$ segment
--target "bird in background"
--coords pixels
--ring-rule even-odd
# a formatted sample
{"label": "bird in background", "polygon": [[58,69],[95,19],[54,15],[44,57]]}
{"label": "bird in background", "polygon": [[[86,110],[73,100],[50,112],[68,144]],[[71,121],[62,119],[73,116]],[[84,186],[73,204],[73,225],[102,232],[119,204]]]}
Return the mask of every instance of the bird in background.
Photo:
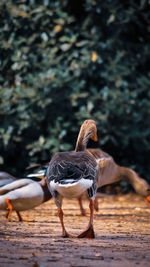
{"label": "bird in background", "polygon": [[[112,156],[105,152],[100,149],[87,149],[87,152],[94,156],[97,162],[98,166],[98,188],[100,188],[105,185],[111,184],[117,182],[121,180],[127,180],[132,186],[137,194],[141,195],[144,199],[145,202],[150,209],[150,186],[147,182],[147,181],[140,177],[138,175],[136,172],[129,168],[117,165],[114,160]],[[85,214],[85,211],[82,204],[82,196],[79,197],[80,208],[83,215]],[[98,205],[97,200],[96,198],[96,206],[98,210]]]}
{"label": "bird in background", "polygon": [[27,178],[17,179],[14,181],[1,187],[0,188],[0,210],[8,210],[6,217],[9,221],[13,210],[16,211],[19,221],[23,221],[20,211],[24,211],[27,210],[32,209],[51,199],[51,195],[47,186],[47,184],[45,178],[38,182],[32,180]]}

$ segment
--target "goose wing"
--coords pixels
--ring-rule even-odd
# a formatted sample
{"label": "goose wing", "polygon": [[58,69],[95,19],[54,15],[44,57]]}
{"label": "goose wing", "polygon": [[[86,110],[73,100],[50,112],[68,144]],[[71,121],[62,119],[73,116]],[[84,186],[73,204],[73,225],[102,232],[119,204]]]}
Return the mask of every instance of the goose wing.
{"label": "goose wing", "polygon": [[50,162],[47,172],[47,177],[49,181],[49,182],[54,180],[56,182],[63,184],[68,183],[72,183],[76,182],[82,178],[90,180],[94,180],[96,175],[97,168],[97,164],[95,160],[91,155],[86,152],[76,152],[78,153],[70,152],[61,152],[54,156]]}

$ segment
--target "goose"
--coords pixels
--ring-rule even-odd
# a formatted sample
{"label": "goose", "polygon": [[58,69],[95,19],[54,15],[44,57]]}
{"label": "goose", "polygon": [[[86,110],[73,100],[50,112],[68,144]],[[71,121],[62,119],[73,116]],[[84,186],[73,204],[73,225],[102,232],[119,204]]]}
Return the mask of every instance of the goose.
{"label": "goose", "polygon": [[[100,149],[87,149],[86,151],[92,155],[93,155],[97,162],[98,166],[98,188],[100,188],[105,185],[111,184],[121,180],[128,180],[129,182],[133,187],[137,194],[138,194],[144,197],[144,200],[148,207],[150,207],[150,185],[143,178],[139,177],[137,173],[131,169],[126,167],[120,166],[116,164],[112,156]],[[86,214],[82,204],[82,196],[80,196],[78,200],[79,200],[80,209],[83,216]],[[95,204],[96,209],[98,209],[98,205],[97,198],[95,198],[96,203]]]}
{"label": "goose", "polygon": [[47,186],[47,184],[45,178],[38,182],[34,181],[30,179],[20,179],[12,182],[4,186],[0,187],[0,210],[8,210],[8,214],[6,216],[10,221],[12,210],[16,211],[17,215],[18,215],[19,221],[23,221],[23,220],[19,212],[22,211],[28,210],[34,208],[47,201],[51,198],[51,195]]}
{"label": "goose", "polygon": [[[97,163],[94,157],[87,152],[86,149],[87,144],[90,138],[95,141],[97,141],[97,130],[95,121],[91,120],[86,120],[82,125],[79,133],[80,139],[78,137],[76,145],[75,152],[60,152],[53,156],[49,164],[46,175],[47,184],[53,198],[57,207],[59,217],[62,229],[62,237],[72,237],[66,230],[63,219],[62,200],[63,197],[70,198],[77,198],[85,192],[87,192],[89,196],[90,202],[89,209],[90,207],[90,216],[89,223],[87,229],[80,234],[77,238],[94,238],[95,236],[93,225],[94,207],[94,202],[95,196],[97,189],[97,178],[98,170]],[[80,137],[82,132],[82,138]]]}

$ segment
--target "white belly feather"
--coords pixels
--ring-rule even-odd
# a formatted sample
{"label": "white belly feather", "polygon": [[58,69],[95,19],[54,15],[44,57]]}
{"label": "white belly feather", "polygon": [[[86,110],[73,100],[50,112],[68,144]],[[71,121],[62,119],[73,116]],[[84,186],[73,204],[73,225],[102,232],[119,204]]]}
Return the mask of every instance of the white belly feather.
{"label": "white belly feather", "polygon": [[[75,198],[79,196],[83,193],[89,188],[92,186],[93,182],[94,181],[90,180],[82,178],[83,179],[78,180],[78,181],[73,183],[69,183],[69,179],[67,184],[62,184],[58,182],[51,181],[50,184],[51,189],[56,191],[62,195],[63,197],[70,198]],[[67,182],[67,179],[66,180]]]}

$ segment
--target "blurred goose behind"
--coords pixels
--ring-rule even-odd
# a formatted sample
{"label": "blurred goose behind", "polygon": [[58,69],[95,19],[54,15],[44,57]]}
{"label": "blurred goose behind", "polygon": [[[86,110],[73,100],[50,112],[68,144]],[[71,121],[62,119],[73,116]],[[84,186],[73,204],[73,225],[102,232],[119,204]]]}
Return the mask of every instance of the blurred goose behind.
{"label": "blurred goose behind", "polygon": [[[147,181],[142,178],[138,176],[136,172],[129,168],[117,165],[112,157],[107,153],[99,149],[87,149],[87,152],[94,156],[97,162],[99,168],[98,173],[98,188],[100,188],[105,185],[111,184],[121,180],[127,180],[133,187],[137,194],[138,194],[144,197],[144,200],[148,207],[150,207],[150,186],[147,182]],[[82,197],[80,197],[79,200],[80,209],[82,214],[85,215],[85,211],[82,204]],[[97,211],[98,209],[98,203],[96,198],[96,202],[95,204]]]}

